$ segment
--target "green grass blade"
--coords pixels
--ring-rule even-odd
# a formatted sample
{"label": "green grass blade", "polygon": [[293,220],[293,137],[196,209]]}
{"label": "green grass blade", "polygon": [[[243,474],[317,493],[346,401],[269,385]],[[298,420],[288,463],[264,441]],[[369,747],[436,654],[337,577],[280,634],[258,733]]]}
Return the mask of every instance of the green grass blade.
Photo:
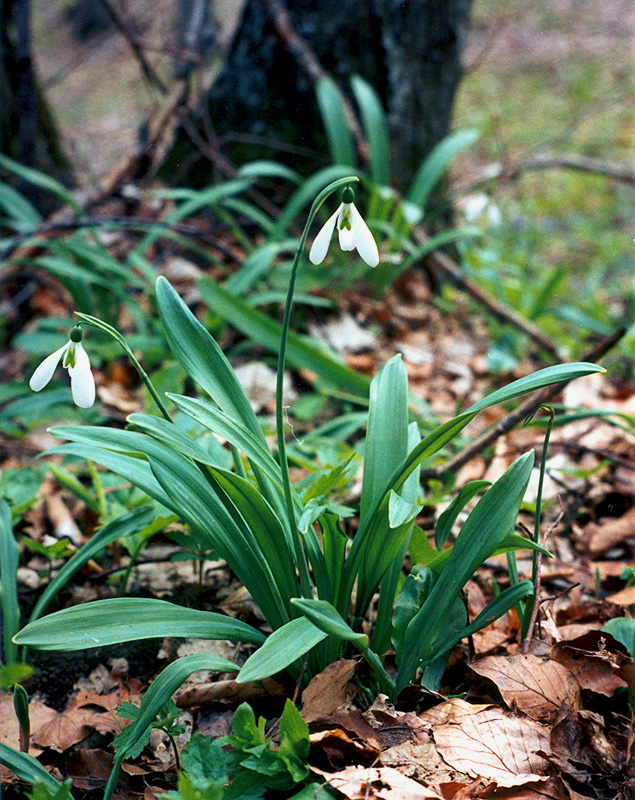
{"label": "green grass blade", "polygon": [[29,623],[14,637],[17,643],[38,649],[59,651],[80,650],[135,640],[171,636],[207,639],[223,639],[261,644],[266,637],[247,623],[217,613],[186,608],[159,599],[125,598],[104,599],[61,610]]}
{"label": "green grass blade", "polygon": [[[281,327],[279,323],[252,307],[239,297],[235,296],[209,278],[202,278],[198,284],[202,297],[211,309],[243,334],[271,352],[277,353],[280,345]],[[311,342],[289,331],[287,354],[287,363],[296,368],[306,368],[312,370],[321,378],[339,391],[345,391],[356,397],[368,397],[370,382],[366,377],[355,372]]]}
{"label": "green grass blade", "polygon": [[353,140],[347,124],[345,112],[340,91],[332,79],[328,78],[320,78],[316,85],[316,92],[318,105],[327,137],[332,160],[334,164],[345,165],[354,168],[356,161]]}
{"label": "green grass blade", "polygon": [[320,191],[338,179],[347,177],[357,172],[349,166],[341,165],[334,165],[322,169],[306,180],[287,202],[276,224],[274,238],[280,238],[286,235],[287,229],[302,210],[311,205]]}
{"label": "green grass blade", "polygon": [[59,182],[43,173],[39,171],[25,166],[0,153],[0,166],[19,177],[28,183],[48,191],[55,196],[62,200],[65,204],[69,205],[78,216],[85,216],[85,212],[75,199],[70,191]]}
{"label": "green grass blade", "polygon": [[372,181],[379,186],[390,186],[390,155],[389,136],[386,116],[379,97],[372,86],[357,74],[351,77],[351,84],[361,115],[361,121],[370,152],[370,172]]}
{"label": "green grass blade", "polygon": [[435,531],[435,548],[440,549],[445,543],[458,516],[468,502],[483,490],[491,486],[491,482],[484,480],[476,480],[469,482],[462,487],[458,494],[444,511],[439,516]]}
{"label": "green grass blade", "polygon": [[260,439],[256,437],[244,426],[206,401],[168,393],[168,397],[176,406],[193,419],[240,450],[249,460],[253,462],[279,486],[281,485],[280,467],[266,446]]}

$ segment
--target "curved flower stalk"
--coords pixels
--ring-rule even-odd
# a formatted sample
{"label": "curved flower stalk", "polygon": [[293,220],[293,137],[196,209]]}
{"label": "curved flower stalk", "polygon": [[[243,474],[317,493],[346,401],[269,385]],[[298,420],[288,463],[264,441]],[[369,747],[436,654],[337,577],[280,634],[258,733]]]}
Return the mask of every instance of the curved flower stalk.
{"label": "curved flower stalk", "polygon": [[49,383],[59,363],[68,370],[71,380],[71,388],[73,400],[79,408],[90,408],[95,402],[95,382],[91,371],[89,358],[81,343],[82,337],[82,331],[79,325],[72,329],[69,342],[50,355],[37,367],[30,380],[29,385],[32,390],[38,392]]}
{"label": "curved flower stalk", "polygon": [[371,232],[354,204],[354,191],[348,186],[342,191],[342,201],[339,207],[323,226],[315,238],[309,254],[310,261],[316,265],[320,264],[326,256],[334,230],[337,226],[340,246],[342,250],[348,251],[356,249],[363,260],[371,267],[376,267],[379,262],[378,248]]}

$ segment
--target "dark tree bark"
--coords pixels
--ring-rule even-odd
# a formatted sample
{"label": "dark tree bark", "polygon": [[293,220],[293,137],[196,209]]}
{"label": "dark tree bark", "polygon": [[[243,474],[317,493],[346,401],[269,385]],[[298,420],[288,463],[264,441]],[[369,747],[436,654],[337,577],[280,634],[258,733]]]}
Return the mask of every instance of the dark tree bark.
{"label": "dark tree bark", "polygon": [[[32,59],[30,35],[30,0],[0,0],[0,151],[27,167],[33,167],[65,182],[70,181],[70,170],[59,145],[57,133],[51,115],[37,86]],[[50,195],[27,183],[11,178],[18,190],[23,192],[41,211],[48,212],[56,203]]]}
{"label": "dark tree bark", "polygon": [[[295,31],[307,44],[323,68],[332,75],[345,93],[350,96],[350,76],[357,73],[374,86],[387,110],[392,144],[393,176],[398,187],[406,186],[423,159],[449,131],[453,100],[461,74],[460,55],[472,0],[319,0],[287,0],[286,8]],[[314,81],[275,25],[271,0],[248,0],[228,57],[208,96],[207,110],[217,136],[221,138],[234,131],[326,153],[324,136],[315,98]],[[235,147],[225,152],[239,163],[255,155],[281,155],[274,150],[246,151]]]}

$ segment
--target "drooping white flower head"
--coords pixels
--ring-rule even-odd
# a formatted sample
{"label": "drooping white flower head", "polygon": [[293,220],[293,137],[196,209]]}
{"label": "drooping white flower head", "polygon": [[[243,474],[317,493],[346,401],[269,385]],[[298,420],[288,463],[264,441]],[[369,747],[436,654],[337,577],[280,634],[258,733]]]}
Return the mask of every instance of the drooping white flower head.
{"label": "drooping white flower head", "polygon": [[71,380],[71,388],[73,400],[78,407],[87,408],[92,406],[95,400],[95,383],[90,367],[89,359],[81,343],[82,333],[80,326],[76,326],[71,332],[69,342],[47,357],[36,369],[29,382],[30,388],[35,391],[39,391],[49,383],[60,361],[62,361],[62,366],[68,370]]}
{"label": "drooping white flower head", "polygon": [[344,250],[351,250],[356,249],[363,260],[371,267],[376,267],[379,262],[379,256],[378,249],[372,234],[354,204],[354,193],[350,187],[346,187],[342,194],[342,202],[334,214],[328,219],[315,238],[309,254],[309,259],[313,264],[320,265],[326,256],[333,233],[337,226],[340,246]]}

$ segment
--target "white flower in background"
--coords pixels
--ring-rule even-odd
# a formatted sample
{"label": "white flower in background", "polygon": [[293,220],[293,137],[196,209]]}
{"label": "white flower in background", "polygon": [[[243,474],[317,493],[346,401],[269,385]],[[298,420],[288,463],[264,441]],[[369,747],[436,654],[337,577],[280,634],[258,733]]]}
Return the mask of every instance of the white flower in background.
{"label": "white flower in background", "polygon": [[309,254],[309,260],[316,265],[322,263],[327,253],[332,235],[337,226],[341,249],[346,251],[356,249],[363,260],[371,267],[376,267],[379,262],[379,256],[378,249],[372,234],[354,204],[354,193],[350,187],[346,187],[342,194],[342,202],[334,214],[328,219],[315,238]]}
{"label": "white flower in background", "polygon": [[486,193],[477,193],[466,198],[463,204],[463,211],[465,218],[468,223],[475,223],[485,215],[488,223],[492,227],[497,227],[501,225],[502,221],[502,216],[499,208]]}
{"label": "white flower in background", "polygon": [[82,337],[81,327],[77,326],[71,332],[69,342],[49,356],[37,367],[29,382],[30,388],[35,391],[39,391],[49,383],[58,365],[62,360],[62,366],[68,370],[71,380],[72,397],[76,405],[82,408],[88,408],[92,406],[95,400],[95,383],[90,367],[89,359],[81,343]]}

